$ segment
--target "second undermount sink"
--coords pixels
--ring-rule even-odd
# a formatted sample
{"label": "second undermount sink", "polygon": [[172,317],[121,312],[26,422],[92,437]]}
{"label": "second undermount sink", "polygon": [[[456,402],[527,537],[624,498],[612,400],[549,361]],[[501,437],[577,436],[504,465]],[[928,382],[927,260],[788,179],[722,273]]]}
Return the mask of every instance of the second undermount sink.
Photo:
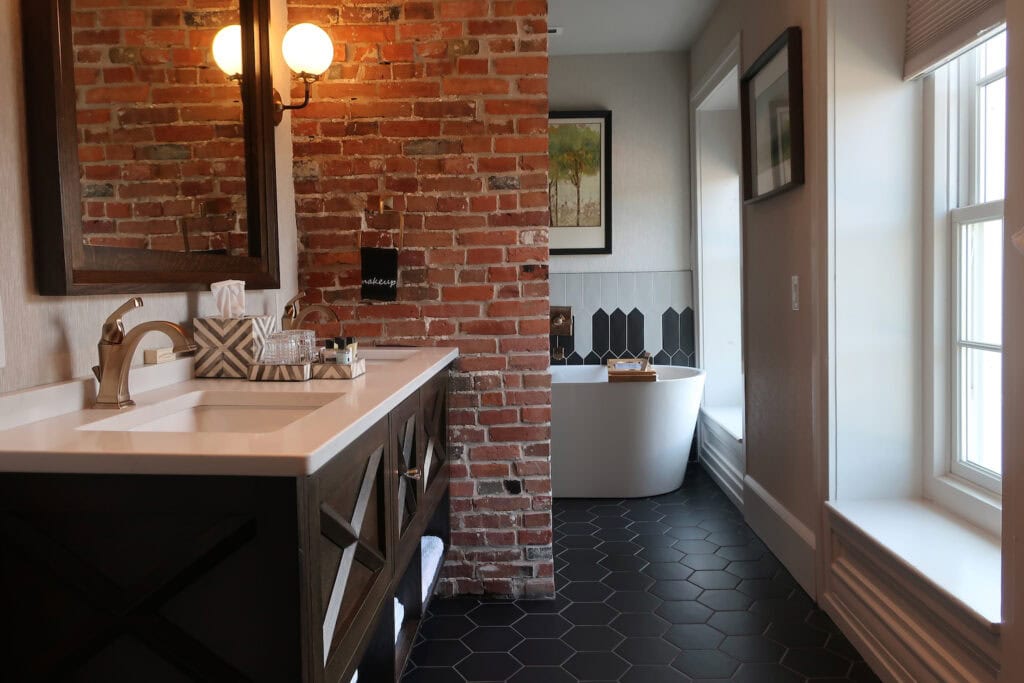
{"label": "second undermount sink", "polygon": [[277,431],[340,397],[341,393],[219,391],[196,391],[150,405],[134,407],[107,418],[83,425],[77,429],[92,431],[202,433],[267,433]]}
{"label": "second undermount sink", "polygon": [[395,347],[368,347],[365,349],[360,348],[358,355],[371,365],[375,364],[401,362],[413,357],[423,349],[417,348]]}

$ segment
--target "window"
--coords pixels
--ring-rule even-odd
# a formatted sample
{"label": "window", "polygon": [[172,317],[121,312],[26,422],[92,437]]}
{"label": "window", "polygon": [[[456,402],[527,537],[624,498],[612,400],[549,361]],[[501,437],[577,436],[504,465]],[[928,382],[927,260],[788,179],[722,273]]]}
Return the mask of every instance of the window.
{"label": "window", "polygon": [[951,404],[952,430],[948,473],[998,494],[1001,490],[1002,457],[1001,446],[1001,419],[1003,204],[1005,181],[1006,79],[1006,35],[1003,31],[957,59],[947,67],[958,91],[951,101],[956,108],[950,118],[959,122],[952,128],[950,158],[957,160],[958,174],[955,191],[950,193],[956,200],[950,212],[952,268],[952,309],[950,313],[952,333]]}

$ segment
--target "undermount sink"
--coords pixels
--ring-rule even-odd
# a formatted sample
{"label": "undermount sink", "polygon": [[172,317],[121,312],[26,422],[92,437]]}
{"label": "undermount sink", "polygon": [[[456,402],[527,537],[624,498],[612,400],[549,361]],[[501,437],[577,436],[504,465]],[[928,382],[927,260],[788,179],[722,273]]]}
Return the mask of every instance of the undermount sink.
{"label": "undermount sink", "polygon": [[358,355],[365,360],[367,364],[375,364],[399,362],[404,361],[418,354],[423,349],[417,348],[400,348],[378,347],[370,347],[368,348],[359,350]]}
{"label": "undermount sink", "polygon": [[124,432],[225,433],[265,433],[277,431],[340,397],[342,393],[310,393],[300,392],[264,393],[244,391],[196,391],[151,405],[132,408],[111,417],[80,426],[79,430]]}

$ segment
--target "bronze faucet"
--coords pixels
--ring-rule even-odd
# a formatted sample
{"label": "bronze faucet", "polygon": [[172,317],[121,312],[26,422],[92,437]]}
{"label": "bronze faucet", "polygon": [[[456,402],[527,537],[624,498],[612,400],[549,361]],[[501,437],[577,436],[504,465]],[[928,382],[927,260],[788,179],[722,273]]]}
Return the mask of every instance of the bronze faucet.
{"label": "bronze faucet", "polygon": [[150,321],[141,323],[126,333],[122,317],[125,313],[143,306],[142,298],[133,297],[111,314],[104,323],[98,347],[99,365],[93,367],[93,371],[100,384],[94,408],[123,408],[134,405],[129,392],[128,382],[131,365],[138,344],[147,333],[154,331],[162,332],[172,339],[174,353],[179,354],[194,352],[197,348],[188,332],[178,324],[165,321]]}
{"label": "bronze faucet", "polygon": [[285,306],[282,318],[282,330],[289,330],[300,329],[307,318],[314,314],[319,313],[324,315],[339,323],[340,319],[335,311],[329,306],[322,304],[316,304],[310,305],[300,310],[300,301],[305,295],[305,291],[300,291],[297,295],[290,300]]}

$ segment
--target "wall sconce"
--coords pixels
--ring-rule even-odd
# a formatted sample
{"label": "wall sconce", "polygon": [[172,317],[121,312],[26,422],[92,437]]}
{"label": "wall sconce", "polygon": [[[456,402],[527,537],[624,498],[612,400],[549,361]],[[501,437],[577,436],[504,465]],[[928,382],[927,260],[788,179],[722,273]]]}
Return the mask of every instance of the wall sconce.
{"label": "wall sconce", "polygon": [[[304,84],[304,98],[300,104],[285,104],[279,92],[274,88],[273,95],[275,108],[274,123],[280,125],[284,111],[302,109],[310,104],[312,83],[318,80],[329,69],[334,57],[334,44],[327,32],[314,24],[303,23],[294,26],[287,31],[282,41],[282,52],[286,63]],[[237,25],[224,26],[216,35],[212,45],[214,60],[219,68],[232,80],[240,81],[242,70],[241,27]]]}

